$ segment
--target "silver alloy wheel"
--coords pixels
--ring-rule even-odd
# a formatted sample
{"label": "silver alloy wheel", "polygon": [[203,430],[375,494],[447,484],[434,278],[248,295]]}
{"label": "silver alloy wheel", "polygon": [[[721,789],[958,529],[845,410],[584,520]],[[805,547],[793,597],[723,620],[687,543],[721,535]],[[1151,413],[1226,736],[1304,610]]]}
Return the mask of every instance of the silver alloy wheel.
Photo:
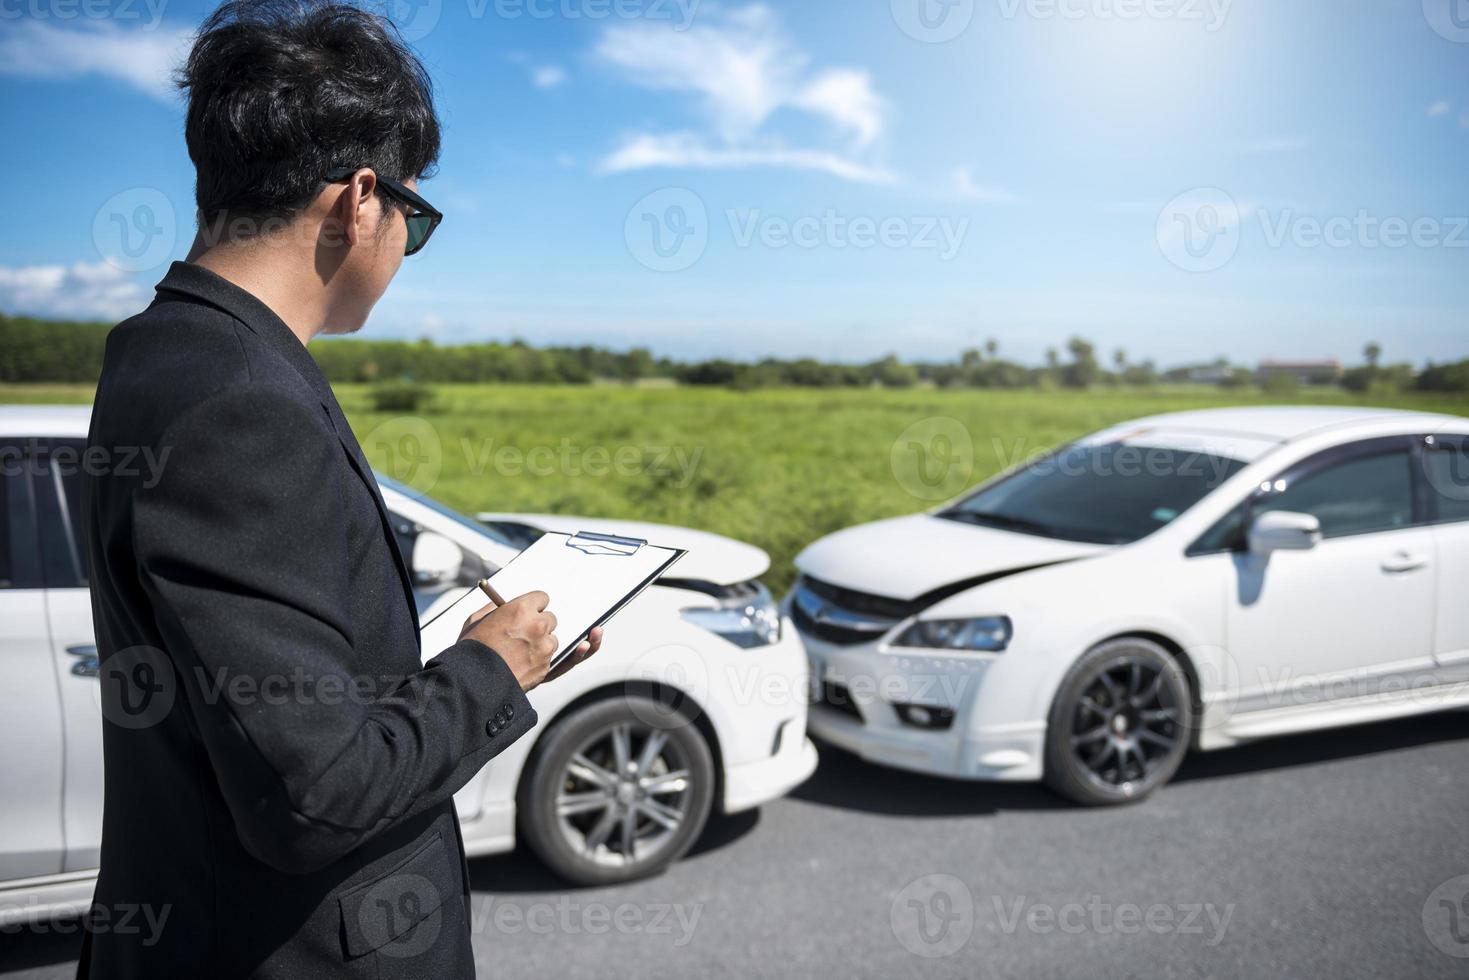
{"label": "silver alloy wheel", "polygon": [[691,782],[688,762],[666,731],[633,722],[619,722],[592,735],[579,746],[562,771],[555,809],[561,833],[583,857],[601,865],[621,867],[651,859],[670,842],[687,816]]}

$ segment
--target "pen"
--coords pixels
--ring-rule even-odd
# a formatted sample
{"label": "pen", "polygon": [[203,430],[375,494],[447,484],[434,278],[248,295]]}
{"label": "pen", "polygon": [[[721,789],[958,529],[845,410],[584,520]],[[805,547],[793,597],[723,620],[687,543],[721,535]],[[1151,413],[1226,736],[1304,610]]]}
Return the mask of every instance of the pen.
{"label": "pen", "polygon": [[506,604],[506,600],[501,597],[487,579],[480,579],[477,587],[497,605],[502,606]]}

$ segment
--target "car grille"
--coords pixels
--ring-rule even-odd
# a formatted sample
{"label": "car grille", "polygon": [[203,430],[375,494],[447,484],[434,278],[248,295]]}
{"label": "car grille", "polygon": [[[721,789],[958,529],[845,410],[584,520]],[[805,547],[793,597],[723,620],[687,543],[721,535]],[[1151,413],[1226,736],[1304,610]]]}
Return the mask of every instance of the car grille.
{"label": "car grille", "polygon": [[852,645],[877,640],[899,622],[918,611],[919,603],[859,592],[803,575],[796,584],[791,605],[792,619],[801,632],[837,645]]}

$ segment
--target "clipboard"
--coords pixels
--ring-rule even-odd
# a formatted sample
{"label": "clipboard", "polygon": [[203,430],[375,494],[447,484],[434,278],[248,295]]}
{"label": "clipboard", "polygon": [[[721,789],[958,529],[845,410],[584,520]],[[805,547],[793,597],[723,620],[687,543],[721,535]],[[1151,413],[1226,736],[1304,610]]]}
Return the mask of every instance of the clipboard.
{"label": "clipboard", "polygon": [[563,645],[549,664],[553,670],[585,640],[591,630],[606,623],[685,555],[687,550],[653,545],[643,539],[584,531],[573,534],[546,532],[480,585],[496,601],[513,599],[530,591],[545,591],[551,598],[547,609],[558,617],[557,633]]}

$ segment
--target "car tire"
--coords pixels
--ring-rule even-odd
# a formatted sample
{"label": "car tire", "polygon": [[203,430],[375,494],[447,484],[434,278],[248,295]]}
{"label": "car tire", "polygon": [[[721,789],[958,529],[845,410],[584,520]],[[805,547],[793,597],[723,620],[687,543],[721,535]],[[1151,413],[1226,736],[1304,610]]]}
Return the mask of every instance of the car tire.
{"label": "car tire", "polygon": [[1188,679],[1178,661],[1160,644],[1137,636],[1109,640],[1090,650],[1073,665],[1060,686],[1047,725],[1044,781],[1054,792],[1083,805],[1112,805],[1143,800],[1175,775],[1188,749],[1194,714]]}
{"label": "car tire", "polygon": [[[688,851],[704,828],[713,803],[716,779],[712,753],[704,735],[686,713],[642,695],[627,694],[586,705],[557,720],[540,741],[522,784],[518,810],[519,836],[555,874],[574,884],[590,887],[657,875]],[[618,756],[625,760],[619,774]]]}

